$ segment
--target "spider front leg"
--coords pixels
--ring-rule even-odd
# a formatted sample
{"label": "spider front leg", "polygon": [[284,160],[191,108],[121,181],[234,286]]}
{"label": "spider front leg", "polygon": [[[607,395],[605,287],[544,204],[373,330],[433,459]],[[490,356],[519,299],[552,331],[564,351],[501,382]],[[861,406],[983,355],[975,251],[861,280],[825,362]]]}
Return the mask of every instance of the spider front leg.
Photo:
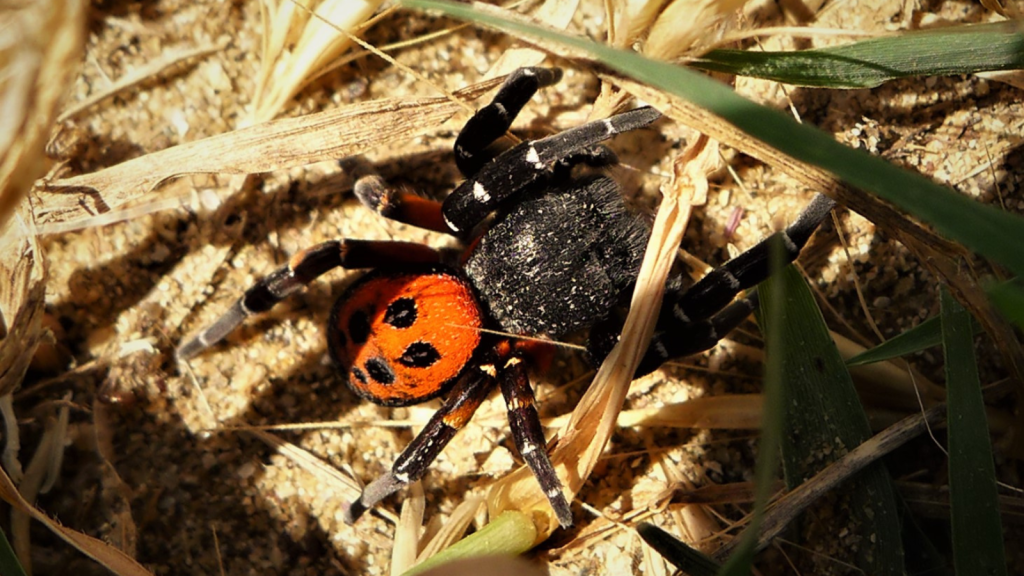
{"label": "spider front leg", "polygon": [[249,316],[270,310],[274,305],[325,273],[335,268],[357,269],[418,263],[436,263],[441,261],[440,253],[431,248],[414,242],[378,241],[344,239],[325,242],[295,254],[286,265],[259,280],[236,301],[233,306],[212,324],[179,346],[176,351],[177,359],[187,360],[220,341],[236,328]]}
{"label": "spider front leg", "polygon": [[[479,110],[464,125],[457,138],[454,146],[456,164],[463,176],[471,177],[485,164],[494,158],[487,148],[506,133],[522,108],[539,89],[558,82],[562,74],[560,69],[533,67],[517,69],[509,75],[490,103]],[[438,232],[451,233],[442,216],[440,202],[427,199],[410,192],[390,187],[382,178],[374,174],[358,179],[353,191],[363,204],[387,218]]]}
{"label": "spider front leg", "polygon": [[494,387],[496,382],[491,364],[468,369],[458,380],[441,409],[434,414],[428,423],[396,459],[390,471],[366,486],[357,500],[348,505],[344,512],[344,521],[352,525],[361,515],[387,497],[422,477],[431,464],[455,435],[469,420]]}
{"label": "spider front leg", "polygon": [[516,69],[506,79],[490,103],[476,112],[465,124],[457,137],[454,147],[457,167],[465,177],[472,177],[485,164],[493,159],[493,155],[488,152],[488,147],[506,133],[510,128],[512,123],[525,105],[539,89],[555,84],[562,78],[562,70],[555,68],[529,67]]}
{"label": "spider front leg", "polygon": [[504,152],[492,161],[482,166],[474,176],[466,180],[445,199],[442,208],[444,219],[452,234],[461,234],[470,230],[507,201],[549,179],[564,168],[564,161],[605,164],[610,160],[599,144],[615,135],[648,126],[662,115],[657,110],[645,106],[606,119],[598,120],[534,141],[525,141]]}

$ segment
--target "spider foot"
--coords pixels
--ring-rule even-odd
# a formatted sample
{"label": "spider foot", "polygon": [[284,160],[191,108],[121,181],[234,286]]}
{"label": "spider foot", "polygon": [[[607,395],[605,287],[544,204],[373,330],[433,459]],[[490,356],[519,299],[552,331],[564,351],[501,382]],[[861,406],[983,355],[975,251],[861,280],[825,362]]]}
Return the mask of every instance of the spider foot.
{"label": "spider foot", "polygon": [[388,472],[364,488],[359,498],[345,507],[343,511],[343,519],[346,524],[352,525],[368,510],[372,508],[385,498],[408,485],[408,480],[404,481],[395,476],[392,472]]}

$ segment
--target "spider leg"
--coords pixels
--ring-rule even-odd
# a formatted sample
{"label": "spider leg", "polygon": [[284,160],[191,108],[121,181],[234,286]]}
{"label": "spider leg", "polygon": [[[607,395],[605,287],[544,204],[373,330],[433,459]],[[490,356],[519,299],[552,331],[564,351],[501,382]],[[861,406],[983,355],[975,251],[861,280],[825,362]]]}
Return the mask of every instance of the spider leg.
{"label": "spider leg", "polygon": [[456,383],[442,408],[435,413],[427,424],[398,457],[389,471],[365,487],[357,500],[348,505],[344,512],[344,521],[349,524],[353,523],[364,513],[388,496],[422,477],[430,465],[456,434],[472,416],[496,384],[493,365],[484,365],[477,368],[468,370]]}
{"label": "spider leg", "polygon": [[647,126],[661,116],[659,111],[646,106],[604,119],[598,120],[534,141],[525,141],[504,152],[493,161],[481,167],[474,177],[467,179],[447,197],[441,209],[445,220],[452,233],[457,234],[468,231],[506,201],[552,174],[555,164],[567,158],[583,153],[583,157],[600,155],[586,153],[601,142],[621,133]]}
{"label": "spider leg", "polygon": [[440,254],[432,248],[414,242],[379,241],[344,239],[325,242],[297,253],[283,266],[259,280],[236,301],[233,306],[211,325],[189,339],[176,349],[177,359],[188,359],[220,341],[243,322],[248,316],[269,310],[276,304],[323,274],[335,268],[357,269],[416,263],[435,263],[441,260]]}
{"label": "spider leg", "polygon": [[[535,398],[528,377],[524,360],[517,355],[505,355],[502,365],[498,372],[498,378],[502,393],[506,402],[512,437],[520,454],[529,466],[554,510],[561,526],[565,528],[571,527],[573,523],[570,507],[563,493],[563,485],[556,474],[546,449],[546,444],[543,431],[535,404]],[[501,348],[508,348],[507,341]]]}
{"label": "spider leg", "polygon": [[773,243],[781,241],[785,251],[783,265],[793,262],[818,226],[835,206],[835,201],[822,194],[817,194],[792,224],[782,231],[775,233],[706,275],[672,304],[671,318],[681,322],[708,318],[726,306],[742,290],[750,288],[767,279],[770,273],[770,257]]}
{"label": "spider leg", "polygon": [[354,193],[364,205],[386,218],[437,232],[450,233],[442,216],[440,202],[422,197],[414,193],[389,186],[379,175],[371,175],[358,179],[354,186]]}
{"label": "spider leg", "polygon": [[[709,349],[745,319],[757,306],[757,294],[754,290],[744,298],[735,299],[740,292],[754,287],[770,276],[770,259],[773,242],[781,242],[784,249],[784,265],[793,262],[818,226],[835,206],[835,201],[819,193],[785,230],[775,233],[706,275],[686,291],[669,291],[666,295],[652,341],[636,372],[635,378],[650,373],[669,360]],[[601,362],[617,341],[622,322],[608,321],[592,330],[588,351],[595,364]]]}
{"label": "spider leg", "polygon": [[638,365],[634,379],[654,371],[667,361],[705,351],[713,347],[726,335],[741,324],[758,307],[759,297],[755,288],[745,297],[737,299],[711,318],[694,321],[688,324],[676,324],[663,329],[657,329],[652,337],[650,346]]}
{"label": "spider leg", "polygon": [[505,134],[522,108],[539,89],[557,83],[562,77],[562,70],[555,68],[530,67],[516,69],[506,79],[490,103],[476,112],[465,124],[457,137],[454,147],[457,167],[464,176],[471,177],[485,164],[492,159],[492,155],[487,153],[487,147]]}
{"label": "spider leg", "polygon": [[[464,176],[470,177],[494,157],[487,148],[507,132],[522,108],[539,89],[557,83],[563,74],[558,68],[529,67],[516,69],[506,79],[490,103],[476,112],[461,129],[454,146],[457,167]],[[426,229],[447,233],[452,232],[444,222],[441,212],[441,203],[421,197],[413,193],[389,187],[380,176],[372,175],[361,178],[355,183],[354,192],[362,203],[384,217]]]}

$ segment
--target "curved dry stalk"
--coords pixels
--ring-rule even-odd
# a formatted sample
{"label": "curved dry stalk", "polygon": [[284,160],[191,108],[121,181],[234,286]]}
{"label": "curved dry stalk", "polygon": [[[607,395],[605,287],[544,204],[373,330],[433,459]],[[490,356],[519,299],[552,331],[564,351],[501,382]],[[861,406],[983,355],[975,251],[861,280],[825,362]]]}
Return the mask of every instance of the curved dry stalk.
{"label": "curved dry stalk", "polygon": [[[569,422],[561,431],[559,443],[550,457],[566,490],[572,494],[578,493],[594,468],[613,431],[633,374],[649,343],[660,308],[664,286],[690,215],[692,199],[703,197],[707,189],[706,175],[718,162],[717,146],[710,145],[705,137],[699,137],[676,161],[673,182],[663,191],[664,197],[656,217],[621,339],[602,365],[593,382],[573,412]],[[493,484],[488,494],[488,508],[492,518],[508,508],[532,513],[538,528],[538,540],[544,540],[559,524],[547,499],[527,467],[522,467]]]}

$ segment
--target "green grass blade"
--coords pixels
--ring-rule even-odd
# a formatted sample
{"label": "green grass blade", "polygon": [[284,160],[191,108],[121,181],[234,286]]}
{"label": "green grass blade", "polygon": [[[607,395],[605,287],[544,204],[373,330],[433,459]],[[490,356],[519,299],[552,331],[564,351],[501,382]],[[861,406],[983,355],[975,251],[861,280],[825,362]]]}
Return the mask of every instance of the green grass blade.
{"label": "green grass blade", "polygon": [[877,346],[861,353],[849,359],[846,363],[849,367],[869,364],[896,358],[932,347],[941,344],[941,325],[938,317],[933,317]]}
{"label": "green grass blade", "polygon": [[[785,314],[779,317],[781,344],[766,337],[766,359],[777,357],[782,365],[786,412],[782,456],[786,485],[792,490],[852,449],[872,437],[870,426],[861,406],[848,371],[832,340],[809,287],[793,266],[759,286],[766,332],[772,333],[773,316],[769,315],[775,294],[782,290],[785,294]],[[854,558],[847,559],[869,574],[901,576],[905,571],[895,494],[887,470],[877,462],[847,482],[840,491],[844,506],[836,509],[834,521],[856,533],[863,544]]]}
{"label": "green grass blade", "polygon": [[903,77],[966,74],[983,71],[1019,69],[1024,67],[1024,42],[1019,23],[1011,22],[958,26],[867,40],[841,46],[788,52],[769,52],[754,50],[714,50],[690,64],[695,68],[773,80],[794,85],[836,88],[869,88]]}
{"label": "green grass blade", "polygon": [[518,555],[532,548],[536,541],[537,535],[536,528],[530,516],[521,512],[506,511],[495,518],[479,531],[464,538],[405,572],[402,576],[412,576],[446,563],[465,558],[505,554]]}
{"label": "green grass blade", "polygon": [[587,39],[497,17],[461,4],[442,0],[403,0],[404,5],[420,9],[436,11],[458,18],[476,21],[508,32],[551,40],[589,53],[608,66],[639,81],[685,99],[718,115],[746,133],[797,159],[827,170],[849,184],[871,192],[924,220],[941,233],[1000,263],[1020,276],[1024,275],[1024,231],[1024,219],[987,205],[980,204],[922,176],[838,143],[829,135],[814,127],[798,123],[783,113],[754,103],[738,95],[730,88],[699,73],[668,63],[652,60],[632,52],[612,48]]}
{"label": "green grass blade", "polygon": [[957,575],[984,574],[988,576],[1007,575],[992,449],[989,436],[989,428],[974,355],[974,337],[971,330],[969,313],[943,288],[941,292],[941,315],[947,377],[949,476],[954,565]]}
{"label": "green grass blade", "polygon": [[[863,365],[884,361],[918,352],[942,344],[941,324],[939,316],[935,316],[871,349],[865,351],[849,359],[846,363],[848,367]],[[983,333],[983,328],[972,318],[971,322],[973,335]]]}
{"label": "green grass blade", "polygon": [[27,576],[8,540],[4,531],[0,528],[0,575],[7,576]]}
{"label": "green grass blade", "polygon": [[986,292],[991,300],[1004,316],[1012,322],[1019,328],[1024,330],[1024,285],[1018,280],[1011,281],[993,285],[986,288]]}
{"label": "green grass blade", "polygon": [[[766,353],[761,433],[758,448],[758,456],[755,468],[755,504],[750,523],[740,536],[740,545],[726,559],[718,576],[746,576],[751,573],[764,511],[771,497],[779,463],[779,449],[783,442],[783,430],[786,409],[784,393],[784,363],[782,355],[788,348],[783,332],[786,292],[781,289],[760,294],[760,313],[759,317],[766,342],[772,342],[773,354]],[[775,277],[782,269],[784,249],[779,240],[770,244],[769,269]]]}

